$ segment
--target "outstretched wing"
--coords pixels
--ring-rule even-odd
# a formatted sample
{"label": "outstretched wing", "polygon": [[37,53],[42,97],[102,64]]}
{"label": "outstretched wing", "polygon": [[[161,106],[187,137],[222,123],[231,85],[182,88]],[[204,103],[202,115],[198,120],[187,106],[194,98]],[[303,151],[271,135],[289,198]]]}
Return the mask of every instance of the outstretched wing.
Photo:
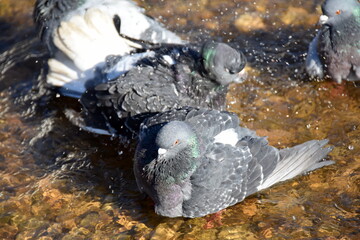
{"label": "outstretched wing", "polygon": [[49,49],[53,52],[54,48],[53,43],[51,38],[53,33],[59,26],[62,21],[66,20],[75,15],[83,17],[88,9],[99,9],[108,15],[110,19],[117,15],[121,20],[120,33],[135,39],[144,40],[153,43],[184,43],[181,39],[169,30],[165,29],[163,25],[152,18],[146,15],[144,9],[138,6],[135,2],[128,0],[87,1],[71,0],[37,0],[35,4],[33,15],[34,20],[37,26],[38,31],[43,41],[48,44]]}
{"label": "outstretched wing", "polygon": [[43,42],[46,43],[49,50],[53,50],[54,47],[51,38],[53,31],[59,26],[60,22],[67,13],[72,10],[76,9],[79,4],[77,0],[71,1],[46,0],[37,0],[35,4],[33,15],[34,21],[36,24],[37,30]]}

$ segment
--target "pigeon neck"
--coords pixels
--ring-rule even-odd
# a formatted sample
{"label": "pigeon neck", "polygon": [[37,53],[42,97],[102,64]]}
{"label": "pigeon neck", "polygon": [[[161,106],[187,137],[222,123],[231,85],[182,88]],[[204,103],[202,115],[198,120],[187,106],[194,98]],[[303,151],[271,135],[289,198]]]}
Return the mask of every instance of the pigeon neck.
{"label": "pigeon neck", "polygon": [[193,158],[198,158],[200,155],[200,151],[197,137],[196,136],[192,136],[189,141],[189,145],[191,148],[191,153]]}
{"label": "pigeon neck", "polygon": [[356,8],[353,12],[353,14],[357,23],[360,24],[360,7],[358,8]]}

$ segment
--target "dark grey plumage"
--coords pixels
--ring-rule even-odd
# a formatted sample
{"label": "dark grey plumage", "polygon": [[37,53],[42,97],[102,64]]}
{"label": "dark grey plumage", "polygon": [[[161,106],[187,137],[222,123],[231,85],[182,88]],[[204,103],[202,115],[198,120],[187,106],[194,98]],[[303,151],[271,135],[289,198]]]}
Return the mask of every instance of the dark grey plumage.
{"label": "dark grey plumage", "polygon": [[354,81],[360,81],[360,3],[356,0],[345,0],[341,1],[335,0],[326,0],[322,6],[323,15],[320,18],[321,28],[310,45],[306,62],[306,70],[310,76],[322,78],[326,75],[328,75],[335,81],[339,83],[343,80]]}
{"label": "dark grey plumage", "polygon": [[[240,52],[223,43],[208,42],[203,45],[201,53],[191,46],[175,45],[163,46],[157,49],[153,49],[151,56],[140,59],[131,70],[115,79],[98,85],[94,87],[89,86],[87,91],[81,96],[81,102],[84,107],[82,115],[83,120],[69,114],[70,118],[74,123],[87,130],[102,129],[114,134],[124,135],[127,130],[136,134],[142,120],[149,115],[175,108],[189,106],[211,108],[223,110],[225,106],[227,89],[229,83],[243,80],[241,75],[246,62],[244,55]],[[104,78],[109,74],[106,69]],[[220,72],[221,79],[217,78]],[[117,64],[110,61],[111,65]]]}
{"label": "dark grey plumage", "polygon": [[275,183],[289,179],[308,171],[332,164],[332,161],[321,161],[333,148],[325,147],[327,140],[305,142],[292,148],[279,150],[269,145],[266,138],[256,136],[255,132],[245,128],[239,127],[239,120],[237,116],[231,113],[214,110],[184,108],[157,114],[149,118],[142,124],[134,162],[134,171],[138,186],[140,190],[147,193],[154,201],[157,214],[170,217],[199,217],[216,212],[241,201],[247,196],[271,186]]}

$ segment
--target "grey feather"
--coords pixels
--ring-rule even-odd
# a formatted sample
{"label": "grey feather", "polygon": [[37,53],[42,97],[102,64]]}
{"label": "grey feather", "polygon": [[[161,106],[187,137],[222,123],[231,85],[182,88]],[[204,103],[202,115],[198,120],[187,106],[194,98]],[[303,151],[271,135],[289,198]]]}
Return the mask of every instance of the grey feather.
{"label": "grey feather", "polygon": [[[107,69],[102,75],[105,82],[93,87],[89,84],[88,90],[81,96],[81,102],[84,107],[82,110],[82,117],[92,122],[91,118],[98,118],[94,115],[101,115],[102,117],[97,119],[104,119],[114,129],[118,129],[117,134],[127,138],[127,133],[131,132],[132,136],[137,133],[141,122],[135,122],[132,125],[133,129],[124,132],[123,123],[128,117],[132,118],[140,114],[153,114],[185,106],[200,107],[223,110],[225,107],[225,103],[228,84],[222,85],[225,79],[231,80],[236,73],[227,74],[229,78],[225,77],[220,80],[211,78],[212,74],[203,67],[203,59],[207,52],[199,52],[196,47],[192,47],[185,45],[164,45],[160,47],[152,50],[153,54],[148,55],[137,62],[135,67],[130,70],[126,73],[110,81],[107,81]],[[220,63],[225,73],[226,58],[231,57],[227,51],[227,55],[223,55],[223,47],[214,51],[212,56],[222,60]],[[240,56],[239,51],[231,48],[235,55],[233,56]],[[244,62],[237,62],[241,71],[244,66]],[[229,119],[222,124],[226,125],[234,119]],[[218,129],[213,129],[214,132],[220,132],[221,128],[218,125]],[[219,71],[219,65],[210,68]],[[213,42],[211,42],[212,47],[217,45]],[[223,118],[232,118],[227,115]],[[116,65],[116,60],[111,62]],[[225,44],[217,43],[222,46]],[[193,118],[194,121],[199,118]],[[231,47],[227,46],[226,49]]]}
{"label": "grey feather", "polygon": [[[317,141],[313,140],[288,149],[279,150],[269,145],[266,138],[259,137],[252,131],[245,131],[239,125],[239,120],[234,114],[213,110],[197,109],[188,107],[157,114],[147,119],[142,124],[134,164],[134,171],[139,189],[147,193],[155,201],[155,211],[161,215],[171,217],[198,217],[213,213],[242,201],[245,197],[270,186],[278,182],[287,180],[314,169],[332,164],[332,161],[321,161],[331,151],[332,147],[323,147],[329,141],[325,140]],[[225,143],[227,139],[215,141],[217,135],[225,132],[231,135],[236,134],[237,140],[236,144]]]}

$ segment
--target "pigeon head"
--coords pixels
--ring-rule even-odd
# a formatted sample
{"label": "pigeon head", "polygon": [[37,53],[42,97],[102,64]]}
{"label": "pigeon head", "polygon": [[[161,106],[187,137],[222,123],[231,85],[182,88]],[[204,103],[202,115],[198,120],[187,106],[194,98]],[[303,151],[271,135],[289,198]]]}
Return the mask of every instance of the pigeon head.
{"label": "pigeon head", "polygon": [[150,188],[145,188],[155,203],[155,211],[159,214],[164,216],[175,217],[182,215],[182,202],[191,197],[191,189],[190,178],[200,164],[200,154],[198,142],[196,134],[187,123],[178,121],[173,121],[166,124],[157,132],[152,151],[157,152],[157,158],[154,153],[154,158],[143,167],[141,171],[143,171],[142,175],[146,177],[146,181]]}
{"label": "pigeon head", "polygon": [[199,154],[196,134],[189,125],[184,122],[178,121],[172,121],[163,126],[158,133],[156,137],[155,143],[158,148],[158,158],[165,158],[169,159],[179,155],[188,157],[193,158],[197,158]]}
{"label": "pigeon head", "polygon": [[359,15],[360,13],[360,2],[357,0],[341,0],[343,1],[335,0],[326,0],[322,5],[322,10],[323,14],[320,18],[320,23],[322,24],[326,24],[333,21],[335,22],[348,17],[355,13],[357,11]]}
{"label": "pigeon head", "polygon": [[235,82],[242,82],[246,76],[244,69],[246,62],[246,58],[243,53],[232,48],[228,45],[223,43],[219,43],[211,41],[204,43],[202,48],[202,52],[203,64],[205,69],[211,78],[217,82],[222,85],[226,85]]}
{"label": "pigeon head", "polygon": [[152,148],[153,156],[150,162],[145,165],[145,169],[148,181],[154,184],[168,185],[169,186],[183,181],[188,178],[194,172],[197,167],[200,154],[197,136],[187,123],[178,121],[173,121],[166,124],[156,133],[155,140],[152,144]]}

